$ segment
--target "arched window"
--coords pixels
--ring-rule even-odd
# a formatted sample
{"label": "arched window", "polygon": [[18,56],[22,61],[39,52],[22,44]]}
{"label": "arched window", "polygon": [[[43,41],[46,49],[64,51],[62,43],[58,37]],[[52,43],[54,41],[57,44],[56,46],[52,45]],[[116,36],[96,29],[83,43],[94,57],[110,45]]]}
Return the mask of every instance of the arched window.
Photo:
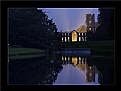
{"label": "arched window", "polygon": [[77,41],[77,34],[74,30],[72,33],[72,42]]}

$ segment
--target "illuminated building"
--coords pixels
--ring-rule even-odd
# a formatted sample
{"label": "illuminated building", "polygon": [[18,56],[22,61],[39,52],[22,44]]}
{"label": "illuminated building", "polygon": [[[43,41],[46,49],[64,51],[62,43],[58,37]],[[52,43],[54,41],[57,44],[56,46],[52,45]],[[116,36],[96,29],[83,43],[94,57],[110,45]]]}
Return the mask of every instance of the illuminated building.
{"label": "illuminated building", "polygon": [[[75,30],[73,30],[73,31],[69,33],[70,32],[63,32],[61,33],[62,41],[63,42],[71,42],[82,41],[86,41],[86,32],[79,32],[79,29]],[[77,32],[77,30],[78,30],[78,31]]]}
{"label": "illuminated building", "polygon": [[83,41],[87,41],[87,36],[89,31],[90,33],[90,31],[94,33],[95,32],[97,27],[99,26],[98,22],[95,22],[95,15],[93,14],[86,14],[86,22],[85,20],[86,24],[87,25],[82,25],[78,28],[70,32],[61,32],[62,42],[75,42],[79,41],[79,42]]}

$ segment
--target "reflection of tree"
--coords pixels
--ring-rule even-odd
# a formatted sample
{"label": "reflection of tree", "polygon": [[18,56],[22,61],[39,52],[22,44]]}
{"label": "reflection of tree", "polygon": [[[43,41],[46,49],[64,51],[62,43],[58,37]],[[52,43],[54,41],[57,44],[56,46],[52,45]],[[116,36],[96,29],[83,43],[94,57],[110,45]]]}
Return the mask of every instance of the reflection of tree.
{"label": "reflection of tree", "polygon": [[[53,84],[53,83],[57,78],[58,74],[61,70],[62,69],[62,65],[61,64],[57,62],[52,62],[54,63],[49,62],[49,60],[45,60],[45,57],[41,58],[34,59],[18,60],[14,60],[13,62],[13,59],[10,63],[9,68],[9,83],[12,84],[36,84],[34,85],[39,84],[41,85],[42,83],[43,85],[46,84]],[[56,61],[58,60],[53,60]]]}

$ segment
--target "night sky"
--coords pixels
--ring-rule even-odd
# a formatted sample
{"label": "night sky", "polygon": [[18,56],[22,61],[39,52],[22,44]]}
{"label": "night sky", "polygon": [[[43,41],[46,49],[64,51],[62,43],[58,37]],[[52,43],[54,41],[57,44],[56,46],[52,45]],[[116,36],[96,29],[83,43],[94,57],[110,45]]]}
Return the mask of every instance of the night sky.
{"label": "night sky", "polygon": [[59,32],[60,31],[71,31],[78,28],[80,26],[84,24],[85,24],[86,15],[84,14],[95,14],[95,19],[97,22],[97,16],[99,12],[98,13],[98,8],[41,8],[39,9],[43,9],[42,10],[47,12],[46,14],[48,15],[49,19],[52,19],[53,17],[53,20],[57,26]]}

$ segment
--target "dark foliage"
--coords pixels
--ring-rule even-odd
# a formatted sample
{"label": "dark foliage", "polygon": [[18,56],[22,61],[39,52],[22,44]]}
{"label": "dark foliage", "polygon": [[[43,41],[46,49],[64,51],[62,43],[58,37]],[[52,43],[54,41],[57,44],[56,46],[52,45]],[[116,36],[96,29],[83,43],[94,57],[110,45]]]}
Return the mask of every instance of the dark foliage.
{"label": "dark foliage", "polygon": [[9,45],[11,46],[30,47],[34,48],[49,49],[56,49],[57,47],[57,28],[55,24],[52,19],[50,20],[49,20],[47,15],[42,10],[38,10],[35,8],[9,8],[8,10],[8,14],[9,22],[8,20],[9,28]]}
{"label": "dark foliage", "polygon": [[99,12],[100,12],[98,16],[98,23],[100,24],[98,28],[97,28],[95,33],[94,34],[94,40],[114,40],[114,9],[103,8],[99,8]]}

